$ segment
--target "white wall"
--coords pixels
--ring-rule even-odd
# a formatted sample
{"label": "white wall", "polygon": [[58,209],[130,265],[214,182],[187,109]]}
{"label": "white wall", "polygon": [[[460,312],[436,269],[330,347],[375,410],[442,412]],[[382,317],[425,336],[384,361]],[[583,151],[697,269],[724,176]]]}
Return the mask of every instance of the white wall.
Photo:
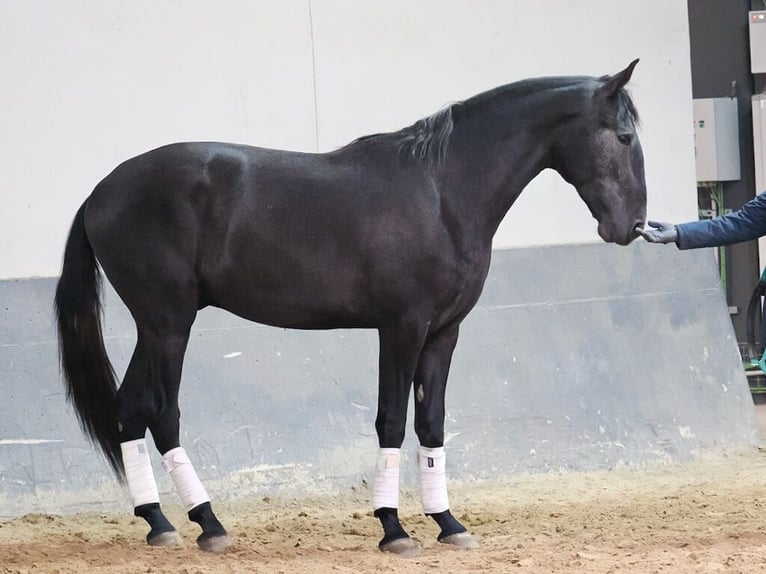
{"label": "white wall", "polygon": [[[642,58],[630,87],[644,123],[641,135],[646,161],[650,216],[675,221],[696,218],[688,27],[685,0],[576,0],[546,3],[533,0],[303,0],[260,1],[82,0],[0,0],[0,166],[0,278],[56,275],[72,215],[96,183],[120,161],[152,147],[180,140],[221,140],[300,150],[329,150],[365,133],[398,129],[448,103],[501,84],[531,76],[573,74],[599,75],[618,71],[636,56]],[[510,212],[496,238],[496,247],[599,241],[592,218],[573,190],[555,174],[545,173],[535,180]]]}

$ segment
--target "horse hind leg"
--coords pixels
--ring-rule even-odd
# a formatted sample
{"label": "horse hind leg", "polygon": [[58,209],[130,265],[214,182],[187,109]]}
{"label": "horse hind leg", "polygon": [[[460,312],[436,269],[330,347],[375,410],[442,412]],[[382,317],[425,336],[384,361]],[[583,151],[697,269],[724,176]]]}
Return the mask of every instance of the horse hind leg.
{"label": "horse hind leg", "polygon": [[179,412],[177,406],[177,401],[173,401],[176,407],[158,416],[155,422],[149,426],[163,458],[162,465],[171,478],[191,521],[196,522],[203,529],[196,541],[202,551],[213,552],[221,552],[231,545],[231,540],[226,530],[213,511],[208,493],[198,476],[189,457],[184,448],[180,446]]}
{"label": "horse hind leg", "polygon": [[189,456],[180,444],[180,412],[178,404],[178,397],[183,359],[188,341],[190,324],[176,335],[163,334],[161,338],[154,339],[157,345],[161,383],[162,406],[150,418],[149,427],[157,447],[163,458],[162,465],[169,475],[184,506],[190,520],[198,523],[202,530],[197,539],[197,544],[203,551],[214,552],[221,552],[231,545],[231,540],[226,530],[213,512],[209,495],[198,476]]}
{"label": "horse hind leg", "polygon": [[150,379],[150,356],[141,340],[139,340],[117,395],[118,401],[118,425],[126,482],[133,503],[135,515],[142,518],[149,524],[150,530],[146,537],[147,543],[152,546],[172,546],[181,544],[180,536],[161,510],[159,495],[153,472],[146,439],[147,419],[155,409],[153,395],[145,392],[149,385],[144,384]]}
{"label": "horse hind leg", "polygon": [[[151,432],[156,446],[163,457],[163,466],[169,474],[191,520],[197,522],[203,530],[196,542],[205,551],[220,552],[230,545],[231,541],[225,529],[212,511],[209,497],[184,449],[180,445],[180,414],[178,398],[183,360],[196,308],[189,306],[186,313],[182,313],[177,303],[163,306],[164,314],[158,310],[149,320],[148,313],[135,314],[138,332],[138,342],[129,377],[120,389],[120,422],[126,439],[143,439],[147,426]],[[151,529],[147,538],[148,544],[165,545],[174,543],[173,528],[161,512],[158,500],[138,503],[134,498],[135,513],[147,521]],[[151,474],[151,466],[144,462],[142,479]],[[129,478],[129,490],[133,489]]]}
{"label": "horse hind leg", "polygon": [[198,477],[189,457],[184,448],[178,446],[168,451],[163,454],[163,466],[169,474],[186,509],[190,520],[199,524],[203,532],[197,537],[197,544],[203,551],[212,552],[221,552],[231,545],[231,540],[226,530],[213,512],[209,495]]}

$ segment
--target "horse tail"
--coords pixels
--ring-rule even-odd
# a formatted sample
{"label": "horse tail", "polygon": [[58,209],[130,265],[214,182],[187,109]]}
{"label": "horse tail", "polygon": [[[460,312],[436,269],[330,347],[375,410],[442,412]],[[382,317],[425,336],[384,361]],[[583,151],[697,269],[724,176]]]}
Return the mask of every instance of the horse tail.
{"label": "horse tail", "polygon": [[93,250],[86,233],[84,219],[87,200],[77,212],[66,243],[62,272],[56,288],[54,307],[57,322],[60,362],[68,398],[73,405],[81,427],[90,440],[100,448],[118,477],[124,477],[124,470],[118,432],[117,391],[117,378],[105,350],[101,323],[102,309],[101,300],[102,278]]}

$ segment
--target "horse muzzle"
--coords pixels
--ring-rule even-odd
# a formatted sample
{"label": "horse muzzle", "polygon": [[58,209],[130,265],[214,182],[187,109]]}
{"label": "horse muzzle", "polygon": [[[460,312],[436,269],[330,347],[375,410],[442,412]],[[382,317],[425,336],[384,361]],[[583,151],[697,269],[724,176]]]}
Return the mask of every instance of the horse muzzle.
{"label": "horse muzzle", "polygon": [[622,227],[622,231],[613,225],[610,225],[604,222],[599,222],[597,230],[599,235],[605,242],[612,243],[622,246],[626,246],[639,236],[638,229],[643,229],[644,225],[644,221],[637,221],[628,226]]}

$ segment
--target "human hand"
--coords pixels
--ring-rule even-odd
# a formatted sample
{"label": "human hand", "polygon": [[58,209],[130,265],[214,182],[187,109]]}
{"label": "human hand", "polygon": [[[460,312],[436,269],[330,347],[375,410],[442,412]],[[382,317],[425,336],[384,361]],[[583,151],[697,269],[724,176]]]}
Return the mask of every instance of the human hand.
{"label": "human hand", "polygon": [[648,230],[644,229],[636,228],[636,230],[647,242],[667,244],[667,243],[676,242],[678,235],[675,225],[663,222],[647,221],[648,225],[653,228]]}

